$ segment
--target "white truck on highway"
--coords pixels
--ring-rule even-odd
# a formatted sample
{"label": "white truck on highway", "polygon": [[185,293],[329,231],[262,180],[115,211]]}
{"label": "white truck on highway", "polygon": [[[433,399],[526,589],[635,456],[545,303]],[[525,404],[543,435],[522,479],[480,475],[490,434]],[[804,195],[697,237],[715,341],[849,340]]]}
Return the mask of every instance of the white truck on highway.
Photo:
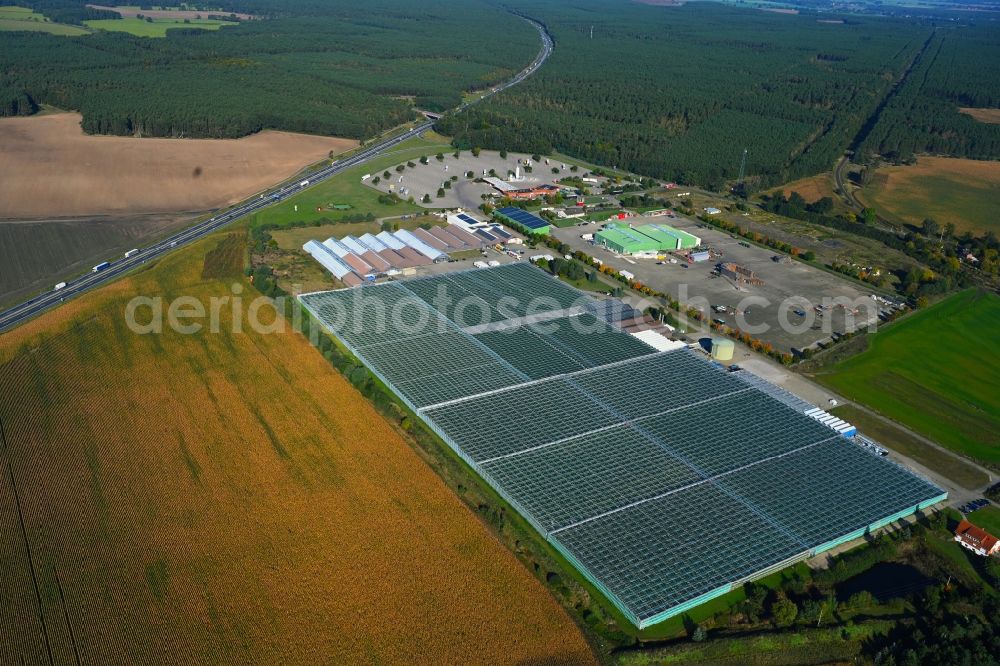
{"label": "white truck on highway", "polygon": [[300,187],[304,187],[308,186],[310,181],[308,179],[300,182],[299,185]]}
{"label": "white truck on highway", "polygon": [[67,284],[66,282],[60,282],[54,286],[54,290],[59,290],[64,288],[68,285]]}
{"label": "white truck on highway", "polygon": [[126,259],[131,257],[134,256],[140,252],[141,251],[137,248],[133,248],[125,253],[124,256]]}

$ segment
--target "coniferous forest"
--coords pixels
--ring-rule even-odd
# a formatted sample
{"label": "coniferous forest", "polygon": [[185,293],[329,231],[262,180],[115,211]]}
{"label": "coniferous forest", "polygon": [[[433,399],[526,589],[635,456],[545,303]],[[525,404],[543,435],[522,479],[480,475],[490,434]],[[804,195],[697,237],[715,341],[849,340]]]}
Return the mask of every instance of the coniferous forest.
{"label": "coniferous forest", "polygon": [[[971,126],[976,122],[958,113],[958,105],[997,105],[998,32],[993,24],[936,27],[932,22],[870,16],[792,15],[746,10],[708,3],[691,3],[682,7],[659,7],[627,2],[611,7],[601,0],[582,0],[570,4],[557,0],[521,1],[516,7],[546,23],[558,46],[538,75],[482,105],[441,122],[441,131],[456,136],[456,144],[540,152],[559,151],[649,175],[717,188],[738,177],[743,149],[747,149],[746,172],[750,188],[763,188],[830,169],[842,152],[866,135],[872,150],[901,152],[927,149],[963,156],[1000,157],[998,125]],[[925,127],[911,123],[913,96],[923,108],[933,109]],[[934,55],[943,42],[946,54]]]}
{"label": "coniferous forest", "polygon": [[[435,0],[413,4],[376,0],[361,4],[342,0],[292,2],[288,0],[252,0],[244,3],[220,3],[228,11],[241,11],[263,17],[217,31],[173,30],[163,39],[142,38],[122,33],[97,33],[76,38],[24,32],[3,32],[0,41],[0,115],[23,115],[35,112],[41,104],[82,111],[85,132],[153,136],[238,137],[267,128],[365,139],[414,117],[413,105],[437,111],[458,105],[465,90],[486,87],[511,75],[533,59],[539,46],[536,31],[524,21],[483,1]],[[30,0],[35,11],[59,13],[71,21],[65,0]],[[505,35],[502,43],[493,38],[498,30]],[[81,9],[80,20],[90,17]]]}
{"label": "coniferous forest", "polygon": [[1000,155],[1000,126],[981,122],[958,112],[959,108],[1000,108],[1000,27],[990,23],[952,29],[936,28],[907,77],[887,100],[870,130],[862,134],[858,149],[859,157],[866,160],[878,154],[892,160],[907,160],[919,152],[982,159],[997,159]]}
{"label": "coniferous forest", "polygon": [[[857,161],[904,160],[923,152],[983,159],[1000,158],[1000,125],[985,124],[959,112],[959,107],[1000,108],[1000,32],[992,21],[972,17],[956,20],[820,13],[780,14],[711,3],[669,7],[604,0],[513,0],[509,8],[544,22],[557,43],[551,59],[527,81],[467,111],[444,117],[437,127],[460,147],[504,148],[535,153],[560,152],[647,175],[720,189],[739,177],[744,149],[747,190],[761,189],[828,170],[845,150],[854,147]],[[487,87],[521,69],[538,51],[537,35],[526,22],[486,1],[434,0],[417,4],[378,0],[361,4],[340,0],[222,0],[212,5],[219,11],[249,13],[258,18],[214,32],[177,29],[161,40],[107,32],[72,38],[39,33],[5,32],[0,43],[0,115],[32,115],[44,104],[82,111],[85,132],[153,136],[237,137],[268,128],[366,139],[415,116],[413,106],[438,111],[458,106],[463,92]],[[15,0],[68,23],[94,17],[83,0]]]}

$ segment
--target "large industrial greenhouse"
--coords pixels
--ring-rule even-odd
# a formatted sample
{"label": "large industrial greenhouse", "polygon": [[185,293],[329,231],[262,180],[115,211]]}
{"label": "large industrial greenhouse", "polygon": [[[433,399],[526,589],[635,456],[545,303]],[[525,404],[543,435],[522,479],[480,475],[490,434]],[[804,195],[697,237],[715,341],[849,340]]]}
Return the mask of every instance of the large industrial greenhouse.
{"label": "large industrial greenhouse", "polygon": [[659,352],[601,320],[594,301],[528,264],[518,264],[304,295],[301,302],[628,617],[639,628],[652,625],[755,579],[942,501],[946,493],[902,467],[872,453],[752,383],[727,372],[686,349]]}

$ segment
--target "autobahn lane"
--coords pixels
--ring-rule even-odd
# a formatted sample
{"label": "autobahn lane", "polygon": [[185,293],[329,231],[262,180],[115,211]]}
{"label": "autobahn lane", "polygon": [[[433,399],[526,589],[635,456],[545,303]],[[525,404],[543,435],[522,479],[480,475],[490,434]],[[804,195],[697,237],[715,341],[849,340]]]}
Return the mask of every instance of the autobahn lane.
{"label": "autobahn lane", "polygon": [[[380,141],[342,160],[338,160],[295,182],[282,184],[276,189],[244,202],[204,221],[196,224],[141,250],[138,254],[110,262],[107,268],[67,281],[65,287],[45,292],[0,313],[0,332],[5,331],[71,298],[110,281],[147,262],[186,245],[254,212],[284,200],[335,175],[365,163],[407,140],[431,128],[435,121],[428,120],[400,134]],[[554,44],[544,27],[534,20],[520,16],[535,27],[541,37],[542,45],[534,61],[511,79],[494,87],[475,100],[461,104],[453,112],[459,112],[523,81],[540,67],[553,51]]]}
{"label": "autobahn lane", "polygon": [[417,126],[411,131],[378,143],[350,157],[321,169],[302,181],[283,185],[279,189],[243,203],[212,218],[187,228],[148,247],[132,257],[117,260],[101,271],[88,274],[66,283],[65,287],[42,294],[0,314],[0,330],[4,330],[50,307],[78,294],[111,280],[140,265],[217,230],[251,213],[284,200],[318,183],[346,170],[362,164],[413,136],[430,128],[434,124],[429,121]]}

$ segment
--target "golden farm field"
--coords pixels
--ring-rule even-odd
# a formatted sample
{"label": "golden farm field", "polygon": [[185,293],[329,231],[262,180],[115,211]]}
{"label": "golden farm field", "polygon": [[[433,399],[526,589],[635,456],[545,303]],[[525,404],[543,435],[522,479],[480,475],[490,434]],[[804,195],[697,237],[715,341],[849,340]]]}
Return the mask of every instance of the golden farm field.
{"label": "golden farm field", "polygon": [[[221,333],[138,335],[126,328],[122,312],[131,296],[232,296],[231,284],[243,282],[231,236],[218,235],[0,337],[0,420],[3,436],[0,517],[5,538],[0,544],[0,663],[262,663],[593,663],[593,656],[578,629],[545,589],[448,489],[391,426],[298,333],[232,333],[230,303],[223,308]],[[246,320],[246,302],[235,310]]]}
{"label": "golden farm field", "polygon": [[265,131],[239,139],[187,139],[84,135],[78,113],[54,113],[41,116],[0,118],[0,219],[47,219],[58,217],[201,211],[225,206],[269,187],[311,163],[357,146],[354,140],[270,131]]}
{"label": "golden farm field", "polygon": [[865,202],[890,219],[919,227],[925,218],[934,218],[941,226],[952,222],[959,232],[971,231],[977,234],[999,229],[996,212],[1000,202],[1000,162],[923,156],[917,159],[917,165],[880,168],[871,184],[864,188],[861,195]]}
{"label": "golden farm field", "polygon": [[836,193],[835,187],[830,173],[825,173],[811,177],[798,180],[784,185],[771,191],[771,194],[780,193],[787,197],[793,192],[798,192],[807,202],[812,203],[824,197],[830,197],[836,205],[840,205],[840,200]]}

